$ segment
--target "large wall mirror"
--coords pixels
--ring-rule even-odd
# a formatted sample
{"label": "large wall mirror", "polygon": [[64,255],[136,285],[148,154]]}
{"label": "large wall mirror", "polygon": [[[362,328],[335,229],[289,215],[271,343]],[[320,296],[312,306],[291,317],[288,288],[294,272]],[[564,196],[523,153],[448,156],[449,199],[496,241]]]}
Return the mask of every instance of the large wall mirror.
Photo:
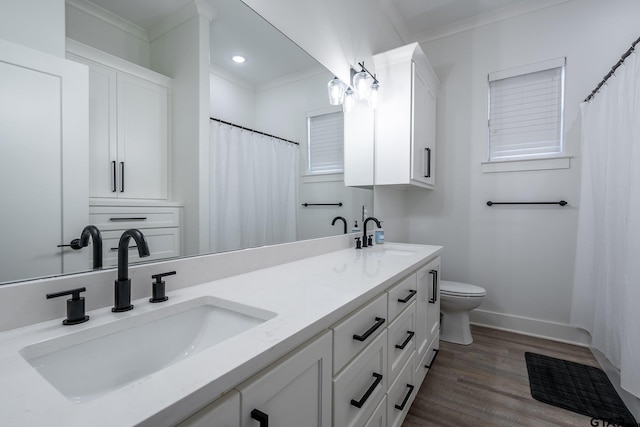
{"label": "large wall mirror", "polygon": [[[356,220],[360,225],[363,215],[373,215],[373,190],[344,187],[341,174],[308,175],[307,117],[333,112],[328,103],[327,82],[334,76],[320,64],[253,11],[240,0],[205,0],[215,10],[216,16],[210,26],[211,69],[210,82],[210,113],[212,117],[299,143],[295,161],[295,193],[292,200],[295,222],[294,233],[288,241],[315,238],[343,233],[342,221],[333,226],[331,220],[338,215],[347,219],[349,231]],[[86,271],[91,268],[91,247],[80,250],[73,262],[64,262],[64,254],[72,253],[69,248],[56,248],[57,244],[69,243],[69,231],[62,234],[60,224],[65,213],[59,202],[46,199],[59,197],[64,191],[63,185],[48,190],[25,175],[25,179],[13,179],[10,193],[21,197],[6,205],[10,212],[2,218],[3,236],[10,236],[1,246],[3,259],[0,271],[0,284],[42,277]],[[92,0],[91,4],[143,27],[154,23],[188,3],[184,0],[163,1],[161,5],[154,1],[128,2],[105,0]],[[92,24],[96,18],[67,5],[67,37],[98,49],[94,40],[102,36],[102,42],[113,33],[98,33],[99,26]],[[27,147],[14,155],[6,145],[2,150],[3,160],[9,158],[13,175],[22,170],[33,170],[33,159]],[[28,221],[42,226],[42,230],[53,230],[45,245],[42,241],[44,231],[34,231],[32,242],[17,243],[28,231],[16,226],[16,221],[25,216],[30,211]],[[214,234],[209,249],[183,249],[181,256],[189,256],[229,249],[216,244]],[[242,54],[247,59],[244,64],[233,63],[232,55]],[[35,196],[29,204],[19,201],[28,199],[25,195]],[[90,3],[83,0],[75,0],[69,4]],[[182,200],[169,198],[170,202],[180,204]],[[20,257],[4,255],[20,252]],[[149,60],[142,53],[143,62]],[[73,235],[81,233],[81,227]],[[114,39],[113,43],[123,43]]]}

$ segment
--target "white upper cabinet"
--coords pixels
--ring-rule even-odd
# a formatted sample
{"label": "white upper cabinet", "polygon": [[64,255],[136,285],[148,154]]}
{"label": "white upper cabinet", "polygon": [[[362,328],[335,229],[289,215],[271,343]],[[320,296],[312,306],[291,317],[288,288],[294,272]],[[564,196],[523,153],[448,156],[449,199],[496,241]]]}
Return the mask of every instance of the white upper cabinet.
{"label": "white upper cabinet", "polygon": [[380,102],[375,114],[374,149],[374,185],[384,185],[416,186],[431,189],[435,187],[436,155],[436,97],[439,86],[439,81],[418,43],[414,43],[373,56],[375,68],[382,90]]}
{"label": "white upper cabinet", "polygon": [[170,119],[169,108],[170,84],[172,79],[70,40],[68,44],[68,58],[88,65],[90,70],[89,88],[90,96],[90,197],[106,198],[166,200],[169,195],[169,164],[168,160]]}

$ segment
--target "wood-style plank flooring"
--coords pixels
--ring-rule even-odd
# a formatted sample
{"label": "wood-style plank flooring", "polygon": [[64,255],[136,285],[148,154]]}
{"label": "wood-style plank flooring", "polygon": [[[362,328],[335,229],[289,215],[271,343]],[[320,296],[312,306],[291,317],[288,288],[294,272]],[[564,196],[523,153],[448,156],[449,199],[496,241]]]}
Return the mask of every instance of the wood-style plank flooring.
{"label": "wood-style plank flooring", "polygon": [[598,363],[587,348],[487,328],[472,326],[473,344],[466,346],[453,344],[441,341],[439,354],[433,367],[428,374],[404,422],[402,427],[433,426],[449,426],[453,427],[476,426],[592,426],[591,418],[537,401],[531,397],[524,354],[528,351],[599,367]]}

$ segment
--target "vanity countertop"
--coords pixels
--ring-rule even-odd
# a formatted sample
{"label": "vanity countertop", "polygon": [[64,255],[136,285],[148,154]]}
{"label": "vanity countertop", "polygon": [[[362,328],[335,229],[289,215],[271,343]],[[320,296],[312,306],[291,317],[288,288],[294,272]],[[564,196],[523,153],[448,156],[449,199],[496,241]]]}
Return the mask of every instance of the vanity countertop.
{"label": "vanity countertop", "polygon": [[[74,326],[61,326],[61,318],[0,333],[0,425],[15,426],[56,425],[80,426],[173,425],[312,338],[392,285],[408,273],[440,253],[441,246],[386,244],[361,250],[345,249],[182,289],[168,293],[169,299],[166,303],[150,304],[147,298],[134,301],[134,310],[123,313],[114,313],[107,307],[89,312],[90,321]],[[73,341],[80,331],[87,336],[91,329],[195,299],[210,296],[277,314],[267,321],[231,338],[95,399],[76,404],[59,392],[20,355],[23,349],[33,344],[60,337]],[[148,340],[167,340],[172,339],[159,333]]]}

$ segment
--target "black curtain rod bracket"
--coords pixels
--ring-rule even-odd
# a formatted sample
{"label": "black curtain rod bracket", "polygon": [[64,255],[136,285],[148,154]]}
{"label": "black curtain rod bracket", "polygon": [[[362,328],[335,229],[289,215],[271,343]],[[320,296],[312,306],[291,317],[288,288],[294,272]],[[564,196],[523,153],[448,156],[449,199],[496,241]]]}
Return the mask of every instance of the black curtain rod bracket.
{"label": "black curtain rod bracket", "polygon": [[601,88],[614,74],[618,67],[619,67],[623,64],[627,57],[631,55],[634,51],[635,47],[640,41],[640,37],[634,41],[631,46],[621,57],[621,58],[611,69],[603,78],[602,80],[591,93],[583,102],[587,102],[591,101]]}
{"label": "black curtain rod bracket", "polygon": [[300,145],[298,142],[293,141],[273,135],[269,134],[249,128],[239,125],[226,121],[216,118],[210,117],[210,120],[220,122],[218,123],[224,124],[245,130],[254,133],[262,135],[280,140],[291,144]]}
{"label": "black curtain rod bracket", "polygon": [[302,205],[303,207],[314,206],[341,206],[344,204],[341,202],[337,203],[303,203]]}
{"label": "black curtain rod bracket", "polygon": [[487,201],[487,206],[500,205],[554,205],[565,206],[569,203],[561,199],[561,201],[557,202],[499,202]]}

